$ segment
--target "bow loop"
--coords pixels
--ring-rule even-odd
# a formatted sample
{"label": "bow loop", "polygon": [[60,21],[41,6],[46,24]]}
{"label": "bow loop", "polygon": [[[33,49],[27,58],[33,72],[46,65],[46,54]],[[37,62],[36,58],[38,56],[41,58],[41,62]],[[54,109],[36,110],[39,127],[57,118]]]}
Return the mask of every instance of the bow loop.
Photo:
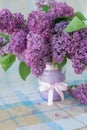
{"label": "bow loop", "polygon": [[61,98],[62,102],[64,100],[64,96],[63,91],[66,91],[67,89],[68,84],[67,86],[67,84],[62,82],[60,83],[55,83],[54,85],[44,82],[40,80],[39,81],[40,86],[39,89],[42,93],[42,91],[48,91],[48,105],[52,105],[53,101],[53,96],[54,90],[58,93]]}

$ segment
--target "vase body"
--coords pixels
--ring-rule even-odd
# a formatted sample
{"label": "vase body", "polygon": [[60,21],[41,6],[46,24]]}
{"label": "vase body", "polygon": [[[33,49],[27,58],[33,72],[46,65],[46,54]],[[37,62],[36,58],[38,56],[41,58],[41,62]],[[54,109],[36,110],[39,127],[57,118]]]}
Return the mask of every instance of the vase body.
{"label": "vase body", "polygon": [[[57,67],[53,67],[55,66],[51,63],[47,63],[46,67],[43,73],[39,78],[42,82],[49,83],[47,84],[53,85],[57,83],[64,82],[65,78],[65,76],[64,71],[58,70],[58,68]],[[40,95],[43,99],[48,100],[48,90],[44,91],[39,91]],[[54,90],[53,97],[53,101],[56,101],[61,99],[58,93]]]}

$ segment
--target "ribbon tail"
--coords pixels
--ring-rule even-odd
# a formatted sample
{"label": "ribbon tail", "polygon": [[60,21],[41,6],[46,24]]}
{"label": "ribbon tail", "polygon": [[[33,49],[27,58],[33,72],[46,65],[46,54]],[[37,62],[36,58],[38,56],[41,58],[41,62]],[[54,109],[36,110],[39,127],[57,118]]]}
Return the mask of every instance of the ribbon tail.
{"label": "ribbon tail", "polygon": [[60,96],[62,100],[63,102],[64,100],[64,95],[62,91],[56,87],[55,88],[55,89]]}
{"label": "ribbon tail", "polygon": [[54,90],[52,89],[50,89],[48,93],[48,105],[52,105],[53,101],[53,94]]}
{"label": "ribbon tail", "polygon": [[60,90],[66,91],[68,89],[68,85],[65,83],[59,83],[58,86]]}

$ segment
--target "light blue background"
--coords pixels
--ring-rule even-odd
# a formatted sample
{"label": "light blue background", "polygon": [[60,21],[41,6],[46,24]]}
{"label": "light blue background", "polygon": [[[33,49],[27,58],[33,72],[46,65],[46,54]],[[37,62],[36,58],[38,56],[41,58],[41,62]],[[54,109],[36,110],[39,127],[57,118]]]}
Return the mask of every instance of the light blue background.
{"label": "light blue background", "polygon": [[[5,7],[10,9],[10,10],[14,12],[19,12],[17,11],[21,12],[27,16],[28,13],[35,8],[34,1],[36,0],[0,0],[0,10],[1,8],[5,8]],[[61,2],[65,1],[66,2],[73,7],[74,7],[75,10],[79,10],[83,12],[85,12],[87,9],[87,0],[56,0],[59,1],[63,1]]]}

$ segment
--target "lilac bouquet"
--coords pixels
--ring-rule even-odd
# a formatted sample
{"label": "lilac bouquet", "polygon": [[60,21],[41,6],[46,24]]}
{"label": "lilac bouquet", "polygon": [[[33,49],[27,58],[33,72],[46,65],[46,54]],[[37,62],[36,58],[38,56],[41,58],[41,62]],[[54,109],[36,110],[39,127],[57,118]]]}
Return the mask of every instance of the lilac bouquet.
{"label": "lilac bouquet", "polygon": [[68,58],[72,61],[72,65],[75,71],[75,73],[79,74],[83,72],[86,68],[87,64],[87,36],[86,38],[87,32],[87,27],[85,24],[86,19],[81,12],[74,12],[74,9],[68,5],[64,2],[58,2],[54,0],[47,0],[49,1],[41,0],[36,0],[35,4],[36,4],[37,9],[33,11],[28,15],[28,19],[25,19],[23,15],[20,13],[13,13],[11,12],[7,9],[2,9],[0,12],[0,63],[2,67],[4,70],[8,70],[15,61],[17,57],[18,58],[20,62],[19,67],[19,72],[23,80],[24,78],[24,81],[31,71],[36,77],[39,77],[44,71],[47,62],[51,62],[55,65],[58,66],[58,69],[62,69],[62,68],[66,63]]}

